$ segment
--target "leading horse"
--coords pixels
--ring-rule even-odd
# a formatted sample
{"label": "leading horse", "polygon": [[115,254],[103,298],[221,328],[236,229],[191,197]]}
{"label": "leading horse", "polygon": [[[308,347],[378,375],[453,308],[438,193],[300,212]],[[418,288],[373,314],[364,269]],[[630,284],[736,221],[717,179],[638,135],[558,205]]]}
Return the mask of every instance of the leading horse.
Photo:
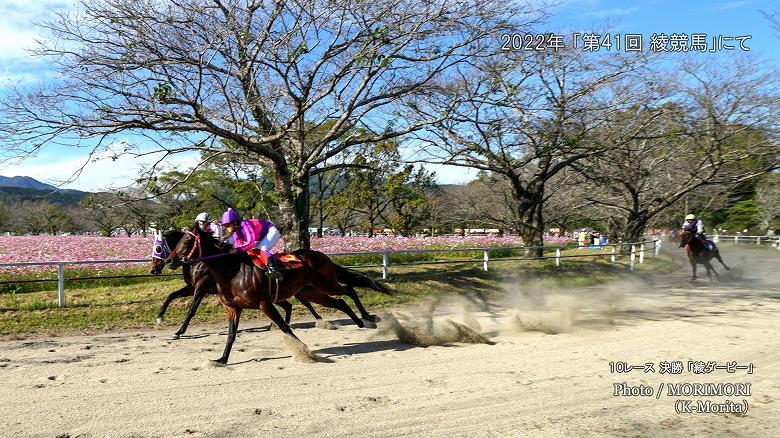
{"label": "leading horse", "polygon": [[275,281],[266,276],[263,271],[255,265],[246,253],[228,253],[210,233],[204,232],[196,227],[186,231],[167,259],[175,265],[180,262],[199,261],[205,265],[216,284],[219,296],[228,316],[229,327],[226,345],[222,356],[213,362],[219,365],[226,365],[234,341],[242,309],[260,309],[287,335],[299,341],[272,303],[288,299],[296,294],[308,301],[343,311],[361,328],[365,326],[344,301],[331,295],[347,295],[360,302],[352,286],[344,286],[339,281],[349,282],[348,275],[355,282],[358,277],[361,283],[355,286],[365,286],[384,293],[390,293],[385,287],[366,277],[336,265],[325,254],[311,250],[298,250],[291,253],[302,262],[302,266],[285,272],[284,281]]}
{"label": "leading horse", "polygon": [[710,262],[714,257],[723,265],[726,270],[730,269],[724,262],[719,253],[717,248],[711,250],[705,246],[704,240],[695,236],[691,231],[685,230],[680,235],[680,247],[685,247],[686,252],[693,271],[692,280],[696,279],[697,264],[704,264],[710,282],[712,279],[711,272],[718,278],[718,274]]}
{"label": "leading horse", "polygon": [[[179,339],[186,331],[204,297],[208,294],[217,294],[216,284],[211,277],[205,264],[198,262],[183,265],[182,270],[185,286],[169,294],[164,301],[158,313],[157,324],[161,325],[168,307],[173,300],[179,298],[194,297],[189,309],[181,326],[171,339]],[[170,230],[155,234],[155,240],[152,251],[152,259],[150,273],[156,275],[160,275],[166,263],[165,260],[170,256],[171,250],[185,234],[179,230]],[[286,300],[275,303],[285,311],[285,320],[289,325],[292,309],[292,304]],[[309,302],[300,298],[296,297],[310,312],[318,320],[322,319]]]}

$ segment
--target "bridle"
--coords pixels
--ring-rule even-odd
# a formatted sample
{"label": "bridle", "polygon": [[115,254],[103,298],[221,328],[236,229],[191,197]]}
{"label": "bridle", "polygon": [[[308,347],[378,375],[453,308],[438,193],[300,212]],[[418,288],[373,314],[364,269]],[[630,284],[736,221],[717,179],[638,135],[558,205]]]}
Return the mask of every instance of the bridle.
{"label": "bridle", "polygon": [[[196,233],[189,230],[185,230],[186,233],[194,237],[194,242],[192,247],[186,257],[182,257],[182,262],[187,263],[194,262],[216,258],[224,256],[230,254],[229,252],[219,253],[206,256],[203,256],[202,251],[202,245],[200,233]],[[192,257],[196,254],[195,253],[197,249],[198,255],[197,259]]]}
{"label": "bridle", "polygon": [[198,256],[199,254],[198,260],[202,259],[202,248],[200,238],[201,240],[200,234],[194,233],[190,230],[186,230],[186,233],[192,236],[195,240],[193,245],[189,253],[181,259],[185,262],[188,262],[192,260],[192,258],[195,253],[196,249],[198,250]]}

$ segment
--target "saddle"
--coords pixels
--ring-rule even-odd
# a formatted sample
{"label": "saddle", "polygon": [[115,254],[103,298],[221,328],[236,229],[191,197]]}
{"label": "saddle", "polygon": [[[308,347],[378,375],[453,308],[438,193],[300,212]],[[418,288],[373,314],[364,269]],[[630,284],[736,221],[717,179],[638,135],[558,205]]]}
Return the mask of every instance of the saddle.
{"label": "saddle", "polygon": [[[276,260],[279,270],[289,270],[299,268],[303,266],[303,261],[293,254],[289,253],[277,253],[272,256]],[[264,251],[257,249],[249,249],[247,252],[255,266],[266,271],[268,262],[267,257]]]}
{"label": "saddle", "polygon": [[704,251],[713,252],[717,251],[718,249],[714,242],[712,240],[703,238],[701,237],[695,237],[695,239],[699,240],[701,243]]}

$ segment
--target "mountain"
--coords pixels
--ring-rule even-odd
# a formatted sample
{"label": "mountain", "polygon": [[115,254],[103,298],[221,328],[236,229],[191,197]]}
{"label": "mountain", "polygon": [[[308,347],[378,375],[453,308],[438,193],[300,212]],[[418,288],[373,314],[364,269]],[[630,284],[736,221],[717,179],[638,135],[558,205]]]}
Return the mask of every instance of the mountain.
{"label": "mountain", "polygon": [[44,190],[50,190],[54,191],[59,190],[57,187],[43,183],[31,177],[23,176],[6,177],[0,175],[0,187],[14,187],[27,189]]}
{"label": "mountain", "polygon": [[66,205],[78,205],[82,199],[89,195],[89,193],[71,189],[60,189],[49,184],[43,183],[31,177],[25,176],[20,176],[8,177],[0,176],[0,200],[7,202],[7,203],[25,201],[45,201],[57,204]]}

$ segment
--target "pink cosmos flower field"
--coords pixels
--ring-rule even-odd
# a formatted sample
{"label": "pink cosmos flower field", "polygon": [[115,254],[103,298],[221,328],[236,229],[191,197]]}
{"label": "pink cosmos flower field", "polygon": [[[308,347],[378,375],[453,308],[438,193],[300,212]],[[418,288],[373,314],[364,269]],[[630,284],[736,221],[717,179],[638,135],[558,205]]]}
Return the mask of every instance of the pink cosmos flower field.
{"label": "pink cosmos flower field", "polygon": [[[57,236],[42,235],[40,236],[0,236],[0,263],[66,261],[81,261],[150,258],[154,237],[143,237]],[[437,249],[515,247],[522,246],[522,239],[516,236],[418,237],[340,237],[329,236],[321,238],[311,237],[312,249],[328,253],[337,253]],[[0,267],[0,271],[12,269],[16,271],[51,270],[51,267],[34,267],[16,268]],[[567,244],[571,239],[565,238],[546,239],[546,244],[551,245]],[[127,266],[123,264],[95,264],[82,267],[94,267]],[[284,245],[281,241],[273,250],[280,251]]]}

